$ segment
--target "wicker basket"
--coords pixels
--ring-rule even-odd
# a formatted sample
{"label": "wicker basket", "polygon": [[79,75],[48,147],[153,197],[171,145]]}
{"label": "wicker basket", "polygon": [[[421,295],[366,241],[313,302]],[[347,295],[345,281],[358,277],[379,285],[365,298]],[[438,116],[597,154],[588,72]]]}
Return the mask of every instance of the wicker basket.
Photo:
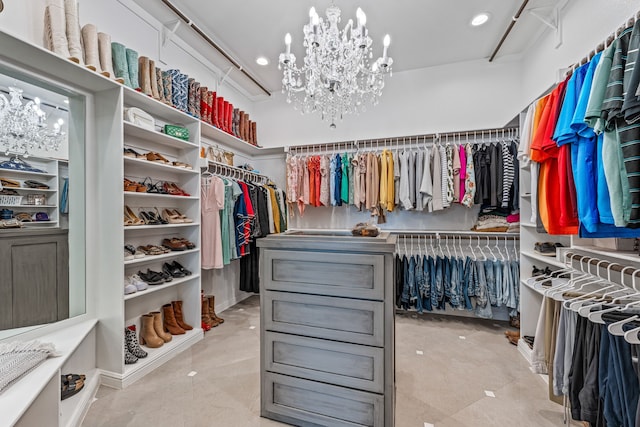
{"label": "wicker basket", "polygon": [[0,195],[0,206],[17,206],[21,204],[23,196],[17,195]]}

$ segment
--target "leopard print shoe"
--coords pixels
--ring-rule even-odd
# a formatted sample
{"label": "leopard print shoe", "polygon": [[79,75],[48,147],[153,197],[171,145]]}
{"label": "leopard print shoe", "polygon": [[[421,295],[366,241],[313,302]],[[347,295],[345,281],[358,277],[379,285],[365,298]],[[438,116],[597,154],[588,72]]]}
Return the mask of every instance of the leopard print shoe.
{"label": "leopard print shoe", "polygon": [[144,358],[148,356],[147,352],[143,350],[139,344],[137,336],[136,329],[135,325],[131,325],[125,329],[126,331],[126,346],[132,355],[137,358]]}

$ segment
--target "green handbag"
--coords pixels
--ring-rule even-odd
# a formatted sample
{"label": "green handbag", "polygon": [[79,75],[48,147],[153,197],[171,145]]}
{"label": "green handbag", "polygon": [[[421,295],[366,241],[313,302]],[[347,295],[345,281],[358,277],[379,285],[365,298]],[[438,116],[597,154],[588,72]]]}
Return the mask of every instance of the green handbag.
{"label": "green handbag", "polygon": [[186,128],[179,126],[166,124],[164,127],[164,133],[170,136],[171,136],[187,141],[189,140],[189,130]]}

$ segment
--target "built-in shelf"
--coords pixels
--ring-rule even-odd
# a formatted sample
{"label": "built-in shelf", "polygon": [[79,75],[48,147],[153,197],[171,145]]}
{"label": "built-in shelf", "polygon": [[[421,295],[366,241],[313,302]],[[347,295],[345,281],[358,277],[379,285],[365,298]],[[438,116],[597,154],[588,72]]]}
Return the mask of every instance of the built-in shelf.
{"label": "built-in shelf", "polygon": [[155,193],[139,192],[133,192],[125,191],[124,194],[126,196],[138,198],[151,198],[160,199],[183,200],[196,200],[200,198],[193,196],[183,196],[164,194]]}
{"label": "built-in shelf", "polygon": [[561,268],[565,268],[567,266],[563,262],[559,261],[556,257],[549,257],[545,256],[532,252],[521,250],[521,254],[531,259],[537,260],[541,262]]}
{"label": "built-in shelf", "polygon": [[198,147],[198,144],[180,139],[157,131],[148,129],[137,125],[130,122],[124,121],[124,145],[125,147],[129,146],[127,137],[134,137],[152,142],[155,144],[177,148],[194,148]]}
{"label": "built-in shelf", "polygon": [[541,295],[544,295],[544,290],[542,289],[538,289],[536,288],[526,280],[525,279],[521,279],[520,281],[522,285],[528,288]]}
{"label": "built-in shelf", "polygon": [[154,162],[144,159],[138,159],[124,156],[124,161],[126,167],[128,165],[136,167],[136,171],[145,172],[142,174],[147,174],[151,175],[158,171],[165,171],[173,173],[184,174],[199,174],[200,172],[194,169],[183,168],[171,165],[158,162]]}
{"label": "built-in shelf", "polygon": [[147,255],[143,258],[136,259],[132,260],[124,261],[124,265],[145,264],[152,263],[158,261],[185,255],[197,252],[199,252],[200,248],[189,249],[191,250],[177,251],[172,251],[168,253],[159,255]]}
{"label": "built-in shelf", "polygon": [[52,178],[57,176],[56,174],[52,174],[47,172],[39,172],[29,171],[14,169],[4,168],[0,168],[0,175],[7,174],[12,174],[30,176],[38,176]]}
{"label": "built-in shelf", "polygon": [[6,187],[4,188],[10,189],[21,192],[25,192],[44,193],[54,193],[58,190],[54,189],[47,189],[27,188],[22,187],[18,188],[10,187]]}
{"label": "built-in shelf", "polygon": [[8,207],[13,208],[13,210],[28,209],[32,209],[51,208],[56,208],[59,206],[53,205],[1,205],[0,203],[0,207]]}
{"label": "built-in shelf", "polygon": [[166,224],[156,225],[150,225],[128,226],[123,226],[125,231],[142,230],[147,230],[160,229],[162,230],[167,229],[178,228],[198,226],[201,224],[193,222],[195,223]]}
{"label": "built-in shelf", "polygon": [[197,279],[201,276],[198,274],[192,274],[191,276],[187,276],[182,278],[174,278],[171,282],[165,283],[161,285],[151,285],[145,290],[125,295],[124,298],[125,301],[145,296],[146,295],[182,284],[191,280]]}
{"label": "built-in shelf", "polygon": [[607,257],[616,258],[620,260],[628,261],[636,263],[640,263],[640,256],[638,252],[630,251],[620,251],[612,249],[609,249],[592,246],[572,246],[570,250],[582,251],[590,253],[596,255]]}
{"label": "built-in shelf", "polygon": [[245,141],[219,129],[205,122],[201,122],[201,136],[211,141],[202,141],[202,145],[223,145],[231,151],[251,155],[259,155],[284,154],[284,150],[282,147],[274,148],[264,148],[252,145]]}
{"label": "built-in shelf", "polygon": [[[96,391],[100,384],[100,372],[96,369],[92,369],[91,371],[82,373],[86,376],[83,389],[75,395],[60,402],[60,426],[76,426],[80,424],[84,415],[84,410],[88,407],[90,403],[89,401],[93,399]],[[66,374],[68,372],[62,372],[62,374]]]}
{"label": "built-in shelf", "polygon": [[136,91],[123,85],[124,93],[124,103],[126,108],[131,106],[139,108],[151,115],[158,118],[169,121],[176,125],[184,125],[193,123],[199,119],[197,119],[183,112],[172,106],[163,103],[151,97]]}
{"label": "built-in shelf", "polygon": [[519,224],[523,227],[528,228],[537,228],[537,225],[532,223],[526,222],[522,222]]}
{"label": "built-in shelf", "polygon": [[[141,347],[149,354],[146,358],[139,359],[135,364],[125,365],[123,377],[127,377],[133,375],[137,372],[143,371],[146,368],[155,369],[155,364],[164,356],[172,355],[178,353],[178,349],[181,347],[188,348],[191,344],[190,342],[194,340],[197,342],[203,338],[203,332],[201,328],[197,328],[196,325],[191,325],[195,328],[182,335],[173,335],[171,341],[158,348],[151,348],[144,346]],[[146,374],[146,371],[140,375]]]}

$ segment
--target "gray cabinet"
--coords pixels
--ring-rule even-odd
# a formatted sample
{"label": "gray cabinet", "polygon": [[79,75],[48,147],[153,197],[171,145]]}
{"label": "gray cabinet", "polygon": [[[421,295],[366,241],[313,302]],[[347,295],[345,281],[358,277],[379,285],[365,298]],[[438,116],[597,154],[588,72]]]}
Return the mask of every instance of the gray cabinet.
{"label": "gray cabinet", "polygon": [[394,425],[394,319],[393,254],[396,238],[384,233],[376,238],[315,234],[283,234],[260,239],[261,305],[261,413],[264,417],[299,426],[370,426],[389,427]]}
{"label": "gray cabinet", "polygon": [[53,230],[21,230],[0,232],[0,311],[0,330],[48,323],[69,318],[69,266],[67,230],[55,229]]}

